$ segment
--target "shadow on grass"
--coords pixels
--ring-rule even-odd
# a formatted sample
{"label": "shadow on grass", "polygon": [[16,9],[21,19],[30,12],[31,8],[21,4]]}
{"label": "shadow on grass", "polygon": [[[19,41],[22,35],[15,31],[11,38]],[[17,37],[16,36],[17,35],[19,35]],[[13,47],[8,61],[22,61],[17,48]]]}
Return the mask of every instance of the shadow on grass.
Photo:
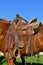
{"label": "shadow on grass", "polygon": [[[37,63],[32,63],[32,65],[38,65],[43,65],[43,64]],[[16,62],[16,65],[22,65],[22,63]],[[31,65],[30,63],[27,63],[27,65]]]}

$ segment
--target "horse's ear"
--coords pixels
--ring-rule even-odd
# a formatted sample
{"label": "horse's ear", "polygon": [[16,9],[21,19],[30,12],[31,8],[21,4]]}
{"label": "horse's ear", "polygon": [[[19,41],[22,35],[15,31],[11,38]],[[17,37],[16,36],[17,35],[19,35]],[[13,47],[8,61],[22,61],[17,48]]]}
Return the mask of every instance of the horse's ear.
{"label": "horse's ear", "polygon": [[37,18],[33,18],[30,22],[30,24],[36,22],[37,22]]}

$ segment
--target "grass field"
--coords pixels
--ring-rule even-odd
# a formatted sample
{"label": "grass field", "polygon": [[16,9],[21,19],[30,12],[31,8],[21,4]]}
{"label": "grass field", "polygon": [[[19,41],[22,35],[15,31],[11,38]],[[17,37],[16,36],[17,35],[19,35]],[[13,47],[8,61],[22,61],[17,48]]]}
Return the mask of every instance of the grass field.
{"label": "grass field", "polygon": [[[32,59],[33,64],[31,65],[43,65],[43,56],[41,56],[38,58],[37,56],[33,56]],[[3,56],[1,56],[0,59],[0,65],[7,65],[7,63]],[[21,58],[17,58],[19,59],[16,59],[16,65],[22,65],[22,63]],[[30,65],[31,58],[30,57],[26,57],[26,61],[27,65]]]}

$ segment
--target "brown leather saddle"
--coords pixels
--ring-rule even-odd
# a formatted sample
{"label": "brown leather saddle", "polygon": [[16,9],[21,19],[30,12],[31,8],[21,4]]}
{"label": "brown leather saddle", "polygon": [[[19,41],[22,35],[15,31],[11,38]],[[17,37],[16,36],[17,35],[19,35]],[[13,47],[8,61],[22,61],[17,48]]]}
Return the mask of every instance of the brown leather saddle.
{"label": "brown leather saddle", "polygon": [[[19,30],[19,33],[18,34],[19,34],[19,37],[21,37],[19,39],[22,38],[21,41],[20,41],[21,43],[19,43],[19,48],[23,48],[24,47],[24,43],[23,42],[24,42],[23,37],[25,35],[25,37],[28,39],[26,40],[26,55],[28,52],[30,47],[30,40],[29,40],[29,35],[31,34],[32,35],[32,34],[35,34],[38,33],[38,30],[40,26],[40,23],[39,22],[37,22],[37,18],[34,18],[31,22],[26,25],[18,29]],[[30,31],[29,33],[28,31]],[[31,29],[29,30],[29,29]],[[32,30],[32,31],[31,30]],[[34,32],[34,33],[33,33]],[[21,41],[22,41],[22,42]]]}
{"label": "brown leather saddle", "polygon": [[[24,47],[24,40],[23,37],[25,35],[26,36],[28,34],[27,32],[28,32],[28,29],[30,31],[29,28],[31,29],[32,28],[32,32],[29,32],[29,33],[33,34],[33,31],[34,31],[34,33],[36,33],[36,30],[37,32],[39,31],[37,30],[39,26],[39,23],[38,23],[36,18],[32,19],[32,21],[30,23],[27,23],[24,25],[24,23],[20,22],[18,26],[16,24],[15,27],[18,27],[16,28],[17,29],[15,34],[15,31],[12,31],[12,29],[13,27],[12,24],[11,24],[12,27],[11,27],[11,31],[10,31],[11,33],[10,34],[13,34],[15,36],[14,38],[15,38],[16,42],[15,42],[15,46],[17,42],[17,45],[19,48],[23,48]],[[21,25],[21,23],[23,24]],[[26,44],[27,44],[27,41]],[[34,22],[34,21],[36,21]],[[17,35],[16,34],[17,33]],[[14,20],[15,21],[15,20]],[[20,20],[21,21],[21,20]],[[9,29],[10,30],[10,29]],[[35,29],[35,30],[34,30]],[[12,32],[11,31],[12,31]],[[9,32],[8,32],[9,33]],[[28,38],[28,37],[27,37]]]}
{"label": "brown leather saddle", "polygon": [[[32,22],[25,24],[27,25],[20,26],[17,28],[17,32],[19,41],[18,46],[19,48],[23,48],[24,46],[24,42],[23,35],[24,37],[24,34],[27,39],[26,45],[30,45],[28,44],[30,43],[27,44],[27,43],[29,40],[29,36],[27,35],[31,34],[36,34],[38,31],[38,27],[39,29],[40,24],[41,23],[37,22],[37,18],[35,18],[30,21]],[[29,31],[29,29],[30,29],[30,30]],[[32,30],[32,31],[31,32],[31,30]],[[34,32],[35,33],[33,33],[33,32]]]}

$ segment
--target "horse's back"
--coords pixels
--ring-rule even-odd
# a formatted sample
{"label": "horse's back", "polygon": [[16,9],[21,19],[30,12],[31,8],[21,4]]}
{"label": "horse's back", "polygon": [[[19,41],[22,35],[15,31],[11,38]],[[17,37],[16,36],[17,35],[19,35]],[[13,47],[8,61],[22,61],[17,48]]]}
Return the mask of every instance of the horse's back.
{"label": "horse's back", "polygon": [[0,18],[0,23],[6,24],[6,25],[11,23],[7,20],[3,19]]}
{"label": "horse's back", "polygon": [[6,20],[0,19],[0,32],[1,34],[1,30],[3,34],[7,29],[10,24],[10,22]]}

